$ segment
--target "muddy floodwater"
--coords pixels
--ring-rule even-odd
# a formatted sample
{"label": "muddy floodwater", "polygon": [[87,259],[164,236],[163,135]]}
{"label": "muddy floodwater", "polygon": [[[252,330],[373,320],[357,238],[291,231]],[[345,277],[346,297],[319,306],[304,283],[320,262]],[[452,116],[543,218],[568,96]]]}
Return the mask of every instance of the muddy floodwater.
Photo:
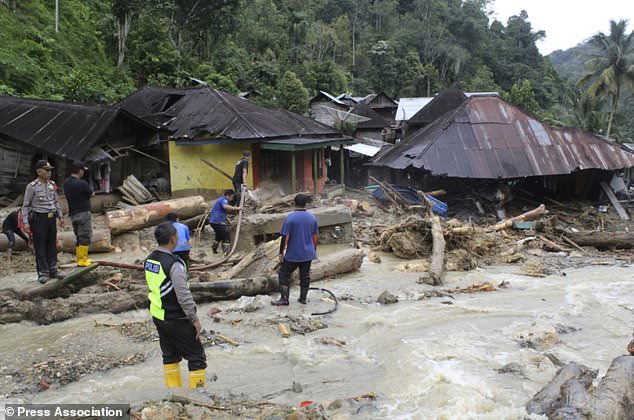
{"label": "muddy floodwater", "polygon": [[[374,392],[378,398],[355,413],[359,418],[524,419],[526,402],[556,374],[558,362],[575,361],[599,369],[602,376],[613,358],[622,354],[631,337],[634,312],[634,270],[629,266],[587,266],[543,278],[523,277],[518,267],[493,267],[465,273],[449,273],[445,288],[450,289],[484,282],[507,285],[495,291],[434,297],[426,297],[434,288],[416,283],[419,274],[395,272],[395,266],[402,262],[384,254],[380,265],[365,261],[360,272],[313,284],[331,290],[340,298],[338,311],[331,315],[314,317],[328,327],[282,339],[276,325],[287,313],[300,318],[333,306],[320,292],[311,291],[307,307],[296,304],[297,288],[291,291],[291,308],[270,308],[268,296],[258,296],[247,311],[241,311],[237,302],[218,302],[199,306],[203,328],[237,340],[239,347],[224,344],[208,347],[207,393],[224,396],[239,395],[254,399],[265,399],[296,406],[305,399],[321,403]],[[149,319],[146,310],[115,315],[96,315],[47,326],[24,323],[0,326],[0,386],[3,399],[36,402],[120,402],[137,404],[149,400],[159,400],[166,397],[158,341],[138,341],[122,335],[115,327],[102,326]],[[16,373],[44,360],[111,354],[118,358],[143,353],[145,362],[81,376],[76,381],[40,392],[29,383],[17,385]],[[377,298],[385,289],[399,298],[398,304],[385,305],[377,304]],[[206,314],[212,306],[223,310],[214,319]],[[336,339],[340,345],[322,343],[324,337]]]}

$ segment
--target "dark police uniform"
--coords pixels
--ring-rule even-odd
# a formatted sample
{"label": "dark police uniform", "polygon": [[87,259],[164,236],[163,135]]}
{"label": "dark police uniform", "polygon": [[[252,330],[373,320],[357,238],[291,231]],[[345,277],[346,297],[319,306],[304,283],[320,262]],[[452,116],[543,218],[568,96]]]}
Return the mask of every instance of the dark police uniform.
{"label": "dark police uniform", "polygon": [[177,256],[165,248],[158,248],[147,257],[144,266],[146,280],[150,291],[148,295],[150,312],[158,332],[166,378],[167,386],[179,386],[180,378],[179,362],[184,358],[188,361],[188,368],[190,372],[190,387],[194,388],[204,383],[206,363],[205,351],[200,340],[196,338],[196,331],[192,322],[198,320],[196,313],[196,306],[187,284],[187,275],[184,262]]}
{"label": "dark police uniform", "polygon": [[57,185],[51,180],[43,181],[38,178],[27,185],[24,198],[22,210],[23,223],[30,225],[35,253],[39,282],[45,282],[50,277],[62,277],[58,271],[57,262],[57,249],[56,245],[57,233],[57,220],[63,217],[62,211],[57,192]]}
{"label": "dark police uniform", "polygon": [[76,253],[77,265],[81,267],[89,266],[92,262],[88,257],[89,246],[92,238],[92,224],[90,199],[93,193],[92,189],[86,181],[72,175],[65,180],[63,185],[69,208],[69,213],[76,239]]}
{"label": "dark police uniform", "polygon": [[235,194],[235,204],[240,203],[241,195],[242,184],[246,182],[243,177],[243,171],[245,168],[248,172],[248,159],[243,156],[237,163],[235,167],[234,174],[232,180],[232,182]]}

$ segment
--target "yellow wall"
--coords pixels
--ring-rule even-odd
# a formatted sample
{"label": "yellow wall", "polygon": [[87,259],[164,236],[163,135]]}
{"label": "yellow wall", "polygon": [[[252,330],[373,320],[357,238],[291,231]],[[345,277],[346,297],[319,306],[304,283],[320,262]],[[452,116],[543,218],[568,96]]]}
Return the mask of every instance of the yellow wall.
{"label": "yellow wall", "polygon": [[[219,192],[232,187],[231,181],[214,169],[208,166],[200,160],[202,158],[214,164],[232,176],[237,162],[245,150],[251,150],[250,144],[195,145],[176,145],[174,141],[169,141],[170,172],[172,193],[176,195],[195,194],[201,194],[205,195]],[[253,186],[253,175],[250,160],[247,184],[251,187]]]}

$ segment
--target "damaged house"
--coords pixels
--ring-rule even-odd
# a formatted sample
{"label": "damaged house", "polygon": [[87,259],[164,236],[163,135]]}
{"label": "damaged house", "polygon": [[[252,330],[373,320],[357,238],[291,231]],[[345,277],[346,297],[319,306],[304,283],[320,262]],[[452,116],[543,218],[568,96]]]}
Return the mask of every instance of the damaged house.
{"label": "damaged house", "polygon": [[[229,178],[233,175],[235,166],[244,151],[251,151],[248,185],[255,188],[268,181],[277,184],[285,191],[323,191],[328,177],[325,149],[330,146],[350,144],[354,141],[335,129],[306,117],[281,109],[269,109],[221,91],[204,87],[183,89],[152,87],[145,87],[130,96],[120,103],[121,108],[161,130],[161,138],[168,139],[171,187],[173,195],[216,194],[232,186]],[[343,154],[341,160],[335,164],[343,164]]]}
{"label": "damaged house", "polygon": [[73,161],[85,161],[90,169],[87,175],[96,192],[109,192],[120,184],[121,179],[132,173],[140,179],[156,177],[165,171],[166,162],[162,159],[155,129],[120,108],[58,101],[1,96],[0,104],[0,195],[21,194],[26,186],[35,176],[34,165],[37,160],[48,159],[54,167],[53,178],[59,185],[68,174],[69,165]]}
{"label": "damaged house", "polygon": [[495,95],[474,95],[469,97],[456,91],[441,93],[409,120],[409,124],[422,124],[420,128],[400,143],[373,159],[371,164],[378,175],[392,182],[427,189],[445,188],[449,191],[473,192],[474,186],[488,183],[497,184],[502,180],[522,182],[535,192],[559,191],[580,196],[599,195],[599,181],[609,181],[613,171],[634,167],[634,155],[616,143],[577,128],[555,128],[544,123]]}

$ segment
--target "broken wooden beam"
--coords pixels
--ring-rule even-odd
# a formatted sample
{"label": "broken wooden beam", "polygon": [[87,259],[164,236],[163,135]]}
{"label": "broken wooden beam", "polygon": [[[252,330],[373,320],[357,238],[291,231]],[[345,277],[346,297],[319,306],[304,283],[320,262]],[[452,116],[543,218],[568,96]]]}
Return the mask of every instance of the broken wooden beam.
{"label": "broken wooden beam", "polygon": [[29,299],[35,297],[49,297],[56,294],[60,289],[73,283],[81,278],[88,273],[95,269],[100,265],[94,263],[86,267],[80,267],[69,273],[62,279],[51,281],[43,285],[28,289],[18,292],[22,299]]}
{"label": "broken wooden beam", "polygon": [[546,208],[544,204],[541,204],[540,206],[534,209],[524,213],[518,216],[513,217],[499,223],[493,226],[491,230],[496,231],[508,228],[512,226],[515,221],[526,221],[533,220],[541,216],[546,213]]}
{"label": "broken wooden beam", "polygon": [[612,190],[606,181],[600,181],[600,185],[617,212],[620,218],[625,221],[630,220],[630,218],[626,210],[622,206]]}

